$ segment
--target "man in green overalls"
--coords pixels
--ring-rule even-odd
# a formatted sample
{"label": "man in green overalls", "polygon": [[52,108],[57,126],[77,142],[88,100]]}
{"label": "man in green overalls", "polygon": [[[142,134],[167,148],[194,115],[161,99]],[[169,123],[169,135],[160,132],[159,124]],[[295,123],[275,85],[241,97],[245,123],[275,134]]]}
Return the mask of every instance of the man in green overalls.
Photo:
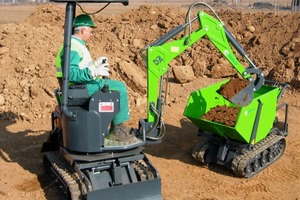
{"label": "man in green overalls", "polygon": [[[108,77],[109,75],[109,70],[107,61],[107,57],[100,57],[95,63],[86,47],[86,43],[93,37],[93,29],[96,27],[91,17],[85,14],[82,14],[77,16],[74,20],[73,24],[74,32],[71,39],[70,64],[69,69],[69,84],[86,84],[88,91],[89,96],[93,95],[96,92],[102,88],[106,83],[111,90],[118,90],[120,93],[120,111],[114,118],[111,124],[110,132],[106,139],[122,142],[132,142],[136,139],[133,135],[129,134],[130,129],[123,124],[125,122],[130,119],[129,113],[127,92],[126,85],[122,82],[116,80],[106,79],[99,78],[103,76]],[[62,78],[63,52],[63,45],[59,50],[56,60],[56,64],[57,72],[56,74],[58,78]]]}

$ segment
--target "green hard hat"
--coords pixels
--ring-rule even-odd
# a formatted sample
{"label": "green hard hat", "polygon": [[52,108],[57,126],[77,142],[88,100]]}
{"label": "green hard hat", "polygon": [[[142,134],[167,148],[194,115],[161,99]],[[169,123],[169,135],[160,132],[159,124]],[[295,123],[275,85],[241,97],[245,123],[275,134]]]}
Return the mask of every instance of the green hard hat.
{"label": "green hard hat", "polygon": [[89,15],[85,14],[80,14],[82,15],[78,15],[74,20],[73,23],[73,27],[86,26],[92,27],[94,28],[96,27],[92,19]]}

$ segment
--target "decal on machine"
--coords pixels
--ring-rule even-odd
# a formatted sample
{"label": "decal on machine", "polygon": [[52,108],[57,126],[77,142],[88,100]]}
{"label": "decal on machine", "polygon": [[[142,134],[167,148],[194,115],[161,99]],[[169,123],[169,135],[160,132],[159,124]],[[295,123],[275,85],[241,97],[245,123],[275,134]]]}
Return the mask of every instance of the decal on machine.
{"label": "decal on machine", "polygon": [[99,102],[99,112],[114,112],[114,102]]}

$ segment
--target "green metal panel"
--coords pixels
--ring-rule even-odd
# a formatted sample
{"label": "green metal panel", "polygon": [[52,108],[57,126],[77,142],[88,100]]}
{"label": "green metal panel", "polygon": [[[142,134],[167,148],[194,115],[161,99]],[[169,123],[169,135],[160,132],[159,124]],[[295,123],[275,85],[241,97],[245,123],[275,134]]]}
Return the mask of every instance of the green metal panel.
{"label": "green metal panel", "polygon": [[[224,105],[229,107],[236,106],[219,94],[218,91],[222,85],[230,80],[225,80],[202,89],[192,92],[191,94],[184,112],[184,116],[188,117],[199,129],[224,137],[225,136],[232,139],[246,143],[250,143],[254,144],[265,138],[271,129],[276,116],[276,111],[277,97],[281,89],[271,86],[263,85],[259,90],[254,93],[254,99],[248,106],[240,107],[240,111],[237,117],[235,126],[231,127],[223,124],[200,118],[211,109],[217,106],[222,106]],[[259,122],[257,127],[256,136],[253,141],[250,141],[254,128],[254,124],[257,117],[258,122]],[[257,114],[258,108],[261,102],[261,112]]]}

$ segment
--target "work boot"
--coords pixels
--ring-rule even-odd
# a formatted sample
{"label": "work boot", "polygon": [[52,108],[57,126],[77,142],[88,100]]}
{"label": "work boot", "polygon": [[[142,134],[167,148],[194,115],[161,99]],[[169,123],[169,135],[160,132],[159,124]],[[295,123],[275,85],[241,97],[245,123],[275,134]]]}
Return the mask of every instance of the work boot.
{"label": "work boot", "polygon": [[122,124],[118,124],[112,125],[109,135],[108,134],[107,139],[120,142],[132,143],[136,142],[136,137],[134,135],[130,134],[130,130],[132,130],[128,127],[127,127],[121,123]]}

